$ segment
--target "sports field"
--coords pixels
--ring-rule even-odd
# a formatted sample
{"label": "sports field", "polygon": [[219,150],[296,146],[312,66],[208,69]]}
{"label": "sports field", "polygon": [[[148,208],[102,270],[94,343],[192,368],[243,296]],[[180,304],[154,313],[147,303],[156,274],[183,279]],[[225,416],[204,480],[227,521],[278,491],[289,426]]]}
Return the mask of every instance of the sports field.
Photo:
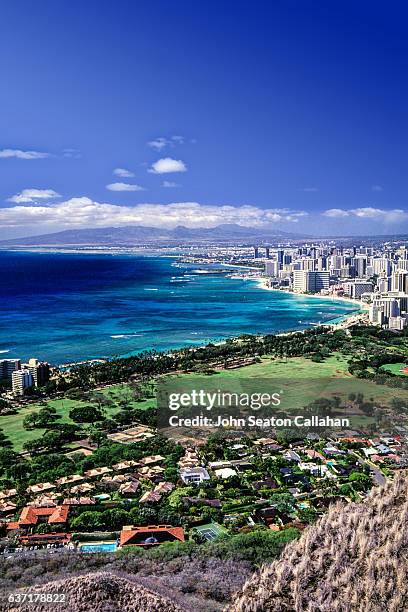
{"label": "sports field", "polygon": [[227,533],[227,530],[222,526],[217,523],[209,523],[195,528],[197,532],[198,532],[208,541],[212,541],[219,536]]}

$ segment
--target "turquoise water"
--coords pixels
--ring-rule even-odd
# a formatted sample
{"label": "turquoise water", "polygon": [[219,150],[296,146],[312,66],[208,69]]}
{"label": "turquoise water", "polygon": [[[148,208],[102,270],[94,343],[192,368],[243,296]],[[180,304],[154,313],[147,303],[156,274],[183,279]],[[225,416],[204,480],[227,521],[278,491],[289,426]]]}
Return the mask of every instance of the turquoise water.
{"label": "turquoise water", "polygon": [[115,551],[117,548],[117,544],[115,543],[103,543],[99,544],[95,543],[96,544],[85,544],[80,546],[80,550],[83,552],[88,553],[111,552]]}
{"label": "turquoise water", "polygon": [[0,357],[18,357],[24,359],[34,356],[58,364],[92,358],[130,355],[147,349],[166,350],[183,346],[196,346],[244,333],[274,333],[305,328],[343,316],[357,309],[346,302],[312,298],[262,289],[253,282],[240,279],[231,279],[219,274],[197,274],[194,266],[174,267],[175,260],[170,257],[122,255],[13,252],[0,252]]}

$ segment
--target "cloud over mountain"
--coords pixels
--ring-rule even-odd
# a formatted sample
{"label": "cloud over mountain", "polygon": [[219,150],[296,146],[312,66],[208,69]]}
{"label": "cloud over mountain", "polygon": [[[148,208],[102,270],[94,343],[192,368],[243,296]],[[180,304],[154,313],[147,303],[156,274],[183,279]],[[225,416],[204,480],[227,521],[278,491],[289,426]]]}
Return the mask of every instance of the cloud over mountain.
{"label": "cloud over mountain", "polygon": [[296,223],[300,217],[307,215],[302,211],[293,211],[286,209],[263,209],[249,205],[238,206],[222,205],[205,205],[195,202],[185,202],[166,204],[155,204],[145,203],[132,206],[124,206],[98,202],[86,197],[79,197],[56,203],[45,205],[26,206],[22,205],[0,209],[0,227],[29,227],[35,225],[47,228],[68,228],[122,226],[137,224],[154,227],[172,228],[181,225],[192,228],[208,228],[223,224],[237,224],[249,227],[263,227],[281,222]]}

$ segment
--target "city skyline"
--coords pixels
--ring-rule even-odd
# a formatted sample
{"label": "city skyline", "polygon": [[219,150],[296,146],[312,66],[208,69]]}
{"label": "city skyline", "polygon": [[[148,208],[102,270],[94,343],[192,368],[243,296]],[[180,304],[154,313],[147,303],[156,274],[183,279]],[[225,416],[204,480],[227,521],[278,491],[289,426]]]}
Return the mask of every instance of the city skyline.
{"label": "city skyline", "polygon": [[[243,3],[207,3],[204,11],[181,0],[170,7],[162,1],[151,6],[124,1],[120,7],[90,3],[85,7],[76,3],[59,7],[58,15],[50,1],[31,7],[18,2],[6,2],[1,28],[3,52],[0,61],[3,74],[7,73],[7,94],[1,101],[0,178],[0,240],[68,229],[136,225],[159,227],[213,227],[226,223],[319,236],[400,234],[408,231],[405,178],[407,127],[405,112],[408,95],[405,74],[408,46],[404,30],[405,5],[395,2],[396,11],[384,11],[380,2],[344,3],[340,6],[297,5],[274,6],[262,1],[252,8]],[[20,41],[36,40],[28,52]]]}

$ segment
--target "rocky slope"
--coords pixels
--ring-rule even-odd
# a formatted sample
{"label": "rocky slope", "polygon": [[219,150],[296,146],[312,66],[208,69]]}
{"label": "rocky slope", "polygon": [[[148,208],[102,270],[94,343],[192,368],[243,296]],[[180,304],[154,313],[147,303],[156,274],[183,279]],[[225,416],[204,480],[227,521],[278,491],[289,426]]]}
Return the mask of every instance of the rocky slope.
{"label": "rocky slope", "polygon": [[270,564],[248,581],[233,605],[229,608],[230,612],[368,612],[401,612],[408,609],[408,478],[406,473],[401,473],[382,489],[373,489],[366,503],[332,507],[313,527],[305,531],[299,540],[288,545],[280,559]]}
{"label": "rocky slope", "polygon": [[[99,572],[51,582],[29,589],[30,594],[44,594],[49,593],[65,595],[65,601],[60,603],[37,603],[29,604],[25,603],[8,607],[9,612],[40,612],[52,610],[56,612],[140,612],[144,610],[155,612],[179,612],[183,610],[168,598],[156,594],[128,578],[121,577],[111,572]],[[24,593],[26,589],[19,592]]]}

